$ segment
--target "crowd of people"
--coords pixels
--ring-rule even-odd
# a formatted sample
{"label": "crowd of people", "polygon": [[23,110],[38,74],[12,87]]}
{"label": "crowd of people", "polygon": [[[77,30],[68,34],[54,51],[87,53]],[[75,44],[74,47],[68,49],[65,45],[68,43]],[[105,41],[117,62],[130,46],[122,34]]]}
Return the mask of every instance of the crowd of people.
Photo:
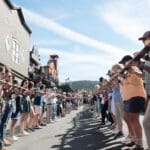
{"label": "crowd of people", "polygon": [[[77,110],[79,105],[82,104],[82,98],[81,94],[77,91],[68,93],[62,91],[62,90],[55,87],[48,87],[40,81],[34,82],[30,80],[25,79],[20,82],[14,78],[12,74],[11,69],[5,66],[0,66],[0,150],[7,150],[4,146],[8,146],[12,144],[16,141],[18,141],[21,136],[26,136],[30,135],[30,133],[42,128],[48,124],[56,121],[60,118],[71,112],[71,110]],[[19,131],[16,136],[16,130]],[[7,137],[6,135],[7,132]]]}
{"label": "crowd of people", "polygon": [[[150,97],[150,31],[146,31],[140,39],[144,44],[144,47],[148,47],[145,52],[143,48],[143,53],[135,53],[133,57],[129,55],[124,56],[119,63],[112,65],[112,67],[108,73],[109,79],[106,79],[100,76],[99,83],[95,87],[95,89],[93,93],[92,102],[98,115],[102,116],[101,117],[101,122],[100,127],[106,124],[107,119],[113,130],[115,140],[116,139],[124,136],[123,129],[123,120],[125,121],[128,129],[128,135],[121,141],[123,145],[130,147],[133,150],[144,150],[143,143],[142,126],[139,120],[141,112],[144,116],[143,125],[146,137],[148,148],[150,150],[150,105],[149,101]],[[14,142],[19,140],[20,136],[28,136],[32,132],[36,131],[36,129],[40,129],[48,123],[51,123],[56,121],[60,118],[71,112],[71,110],[76,110],[80,104],[88,102],[88,99],[86,95],[82,95],[77,91],[69,93],[64,92],[56,87],[48,87],[40,81],[33,82],[32,80],[25,79],[20,82],[14,78],[11,69],[6,66],[0,66],[0,150],[6,150],[3,145],[10,145]],[[15,132],[17,128],[19,133],[17,137]],[[138,59],[134,59],[134,58],[138,56]],[[7,131],[9,136],[6,136]],[[141,61],[142,58],[145,61]],[[10,123],[8,127],[8,122]]]}
{"label": "crowd of people", "polygon": [[[148,148],[146,149],[150,150],[150,105],[149,101],[150,97],[150,31],[146,31],[143,36],[138,39],[143,42],[144,46],[148,50],[143,49],[142,52],[135,53],[133,56],[127,55],[122,58],[121,61],[116,64],[114,64],[108,73],[109,79],[102,78],[101,76],[99,80],[100,84],[96,85],[93,94],[93,100],[96,112],[101,115],[101,123],[100,127],[106,124],[106,120],[109,120],[109,124],[110,124],[114,134],[114,138],[125,138],[121,141],[123,145],[127,147],[127,149],[138,150],[144,150],[143,141],[142,129],[142,125],[139,120],[140,114],[144,115],[143,125],[147,142]],[[128,131],[128,136],[124,137],[125,133],[123,133],[123,119],[127,125]]]}

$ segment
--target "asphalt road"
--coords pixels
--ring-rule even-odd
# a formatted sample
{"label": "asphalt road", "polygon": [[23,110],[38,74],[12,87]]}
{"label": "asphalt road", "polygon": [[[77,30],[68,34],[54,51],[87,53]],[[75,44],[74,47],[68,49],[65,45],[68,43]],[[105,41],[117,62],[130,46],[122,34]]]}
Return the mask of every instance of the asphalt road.
{"label": "asphalt road", "polygon": [[65,117],[60,119],[58,122],[52,123],[48,125],[42,129],[37,130],[37,131],[32,133],[28,136],[24,137],[22,137],[10,147],[9,146],[8,150],[120,150],[122,147],[120,141],[121,140],[114,140],[113,136],[110,129],[109,128],[105,126],[97,130],[98,125],[100,124],[99,119],[97,119],[93,117],[93,113],[87,106],[83,107],[76,111],[73,111]]}

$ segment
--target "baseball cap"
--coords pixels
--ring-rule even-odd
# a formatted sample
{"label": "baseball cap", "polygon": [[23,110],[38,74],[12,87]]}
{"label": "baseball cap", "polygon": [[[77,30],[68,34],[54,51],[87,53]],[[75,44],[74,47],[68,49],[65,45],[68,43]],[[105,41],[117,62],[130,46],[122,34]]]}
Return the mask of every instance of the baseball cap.
{"label": "baseball cap", "polygon": [[138,39],[140,40],[144,40],[148,38],[150,38],[150,31],[146,31],[143,35],[143,36]]}
{"label": "baseball cap", "polygon": [[126,64],[124,63],[132,59],[132,56],[128,55],[126,55],[126,57],[125,55],[119,63],[120,64]]}

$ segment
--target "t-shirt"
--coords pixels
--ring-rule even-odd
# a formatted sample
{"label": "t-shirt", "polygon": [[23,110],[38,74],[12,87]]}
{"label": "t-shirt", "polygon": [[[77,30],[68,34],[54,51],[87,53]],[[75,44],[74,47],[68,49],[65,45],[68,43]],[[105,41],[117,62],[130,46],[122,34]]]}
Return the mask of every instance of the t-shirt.
{"label": "t-shirt", "polygon": [[123,96],[124,100],[129,100],[134,97],[138,97],[138,96],[146,98],[146,93],[144,87],[144,86],[142,78],[135,74],[133,74],[129,73],[125,79],[123,81],[122,88]]}
{"label": "t-shirt", "polygon": [[41,96],[36,96],[34,100],[34,105],[38,106],[42,106],[43,104],[43,97]]}
{"label": "t-shirt", "polygon": [[51,102],[52,104],[56,104],[57,100],[56,96],[55,98],[52,98]]}

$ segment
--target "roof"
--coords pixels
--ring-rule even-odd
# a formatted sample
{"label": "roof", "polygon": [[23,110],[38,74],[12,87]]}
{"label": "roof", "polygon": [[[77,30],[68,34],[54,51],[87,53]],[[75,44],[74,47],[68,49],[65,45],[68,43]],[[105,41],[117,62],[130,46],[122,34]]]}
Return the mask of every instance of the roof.
{"label": "roof", "polygon": [[24,27],[29,33],[30,35],[32,32],[30,28],[29,28],[25,21],[23,13],[21,8],[18,8],[13,5],[10,0],[4,0],[4,1],[10,9],[15,10],[17,11],[19,18],[21,22]]}

